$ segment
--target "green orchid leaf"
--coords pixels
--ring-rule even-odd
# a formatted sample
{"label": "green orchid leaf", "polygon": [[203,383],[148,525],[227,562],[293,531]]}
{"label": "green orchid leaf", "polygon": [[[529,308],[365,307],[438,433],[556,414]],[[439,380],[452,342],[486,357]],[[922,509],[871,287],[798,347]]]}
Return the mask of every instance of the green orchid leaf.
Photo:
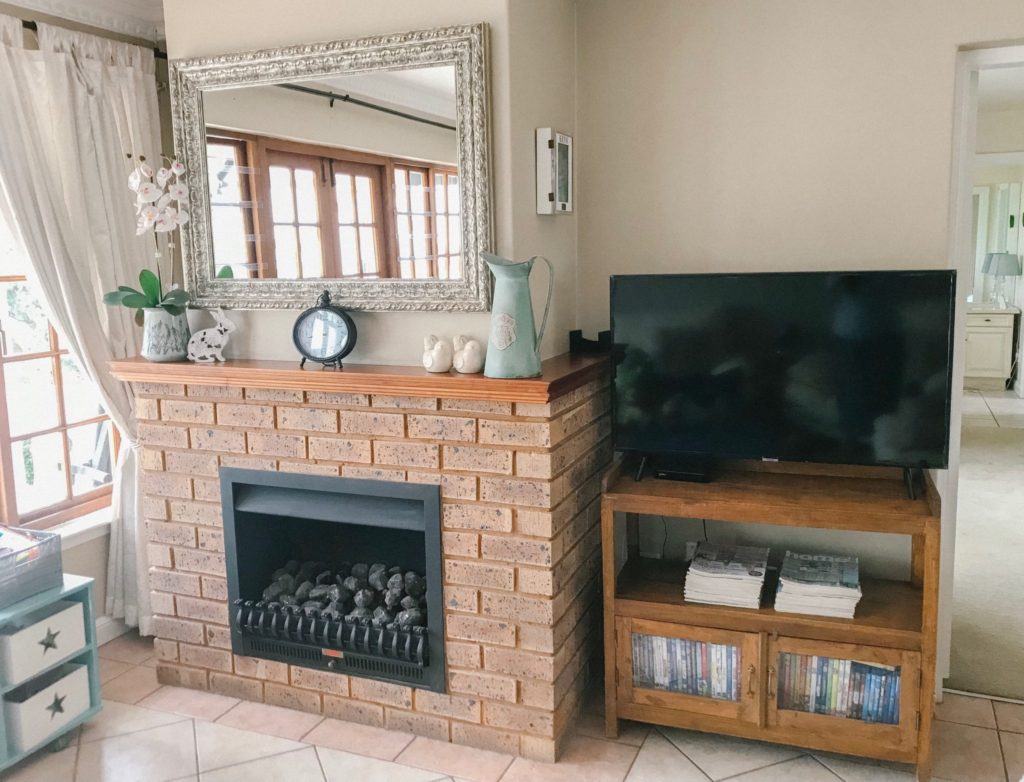
{"label": "green orchid leaf", "polygon": [[233,268],[230,266],[224,266],[216,273],[216,278],[221,279],[233,279],[234,277]]}
{"label": "green orchid leaf", "polygon": [[179,288],[168,292],[161,303],[164,304],[168,304],[185,305],[190,299],[190,294],[184,290]]}
{"label": "green orchid leaf", "polygon": [[140,327],[144,325],[144,309],[137,309],[134,316],[134,320],[136,325]]}
{"label": "green orchid leaf", "polygon": [[160,282],[157,276],[152,272],[148,270],[141,270],[139,280],[142,291],[151,302],[148,306],[157,306],[161,300],[162,291]]}
{"label": "green orchid leaf", "polygon": [[145,308],[157,305],[151,303],[148,297],[139,293],[134,293],[130,294],[125,294],[121,301],[124,306],[131,308]]}
{"label": "green orchid leaf", "polygon": [[141,293],[141,292],[129,286],[118,286],[118,290],[128,293]]}
{"label": "green orchid leaf", "polygon": [[163,304],[162,307],[169,313],[173,315],[180,315],[186,311],[184,307],[172,304]]}
{"label": "green orchid leaf", "polygon": [[103,303],[107,305],[121,305],[125,296],[129,294],[121,290],[107,292],[103,297]]}

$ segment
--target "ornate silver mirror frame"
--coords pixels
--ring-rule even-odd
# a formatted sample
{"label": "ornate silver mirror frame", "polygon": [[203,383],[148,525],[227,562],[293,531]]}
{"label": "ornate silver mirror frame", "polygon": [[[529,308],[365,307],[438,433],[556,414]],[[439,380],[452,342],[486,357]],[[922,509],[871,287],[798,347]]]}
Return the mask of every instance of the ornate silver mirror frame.
{"label": "ornate silver mirror frame", "polygon": [[[482,23],[350,40],[327,42],[219,56],[173,60],[169,65],[175,141],[178,158],[186,165],[192,207],[190,223],[182,228],[185,284],[198,306],[243,309],[307,308],[327,286],[338,305],[346,308],[383,311],[437,310],[450,311],[482,311],[489,308],[490,280],[479,253],[492,249],[492,207],[490,169],[489,85],[486,25]],[[456,123],[463,220],[464,275],[460,280],[278,280],[246,280],[214,279],[204,115],[202,95],[203,91],[304,80],[361,71],[390,70],[454,64],[456,84]]]}

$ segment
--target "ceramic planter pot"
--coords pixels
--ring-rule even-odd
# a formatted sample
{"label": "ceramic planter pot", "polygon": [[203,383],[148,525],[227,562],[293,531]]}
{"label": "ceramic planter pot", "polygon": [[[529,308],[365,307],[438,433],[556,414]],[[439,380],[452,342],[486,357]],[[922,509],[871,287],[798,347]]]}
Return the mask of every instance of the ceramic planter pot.
{"label": "ceramic planter pot", "polygon": [[141,355],[149,361],[158,362],[180,361],[186,359],[187,347],[190,335],[186,314],[174,315],[159,307],[144,309],[143,337]]}

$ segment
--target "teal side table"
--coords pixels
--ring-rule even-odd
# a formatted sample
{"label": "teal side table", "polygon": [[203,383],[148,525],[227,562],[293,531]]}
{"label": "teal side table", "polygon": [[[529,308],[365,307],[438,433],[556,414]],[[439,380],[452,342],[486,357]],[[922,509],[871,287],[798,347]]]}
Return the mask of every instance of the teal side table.
{"label": "teal side table", "polygon": [[102,707],[91,578],[64,574],[62,587],[37,594],[0,611],[0,770],[6,769],[49,744],[56,750],[67,746],[72,731],[99,712]]}

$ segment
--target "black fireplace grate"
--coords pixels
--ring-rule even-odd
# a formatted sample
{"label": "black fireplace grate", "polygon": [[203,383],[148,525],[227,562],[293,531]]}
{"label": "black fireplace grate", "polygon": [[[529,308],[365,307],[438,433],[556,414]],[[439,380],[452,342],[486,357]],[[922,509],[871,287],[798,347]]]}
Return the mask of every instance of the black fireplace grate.
{"label": "black fireplace grate", "polygon": [[405,630],[376,627],[369,623],[341,621],[293,606],[271,605],[263,602],[236,600],[233,620],[235,629],[241,633],[245,653],[292,663],[306,663],[340,672],[349,671],[360,675],[383,678],[417,684],[424,680],[424,670],[429,661],[428,638],[424,628]]}

